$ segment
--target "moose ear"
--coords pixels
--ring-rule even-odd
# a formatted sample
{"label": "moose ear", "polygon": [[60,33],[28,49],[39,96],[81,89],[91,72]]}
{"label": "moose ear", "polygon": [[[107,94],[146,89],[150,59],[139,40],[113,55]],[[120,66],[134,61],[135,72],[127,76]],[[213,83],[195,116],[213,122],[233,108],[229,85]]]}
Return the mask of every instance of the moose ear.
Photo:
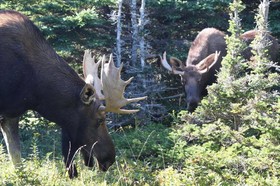
{"label": "moose ear", "polygon": [[177,68],[181,68],[179,69],[184,70],[182,68],[184,67],[183,62],[180,60],[174,57],[171,57],[170,59],[170,63],[172,67],[172,68],[176,69]]}
{"label": "moose ear", "polygon": [[208,71],[218,60],[220,54],[221,53],[216,51],[215,53],[211,54],[204,59],[196,65],[196,66],[198,70],[201,74],[208,72]]}
{"label": "moose ear", "polygon": [[82,90],[80,94],[80,97],[83,103],[85,104],[89,104],[94,100],[95,92],[93,87],[89,84],[85,84],[85,85]]}

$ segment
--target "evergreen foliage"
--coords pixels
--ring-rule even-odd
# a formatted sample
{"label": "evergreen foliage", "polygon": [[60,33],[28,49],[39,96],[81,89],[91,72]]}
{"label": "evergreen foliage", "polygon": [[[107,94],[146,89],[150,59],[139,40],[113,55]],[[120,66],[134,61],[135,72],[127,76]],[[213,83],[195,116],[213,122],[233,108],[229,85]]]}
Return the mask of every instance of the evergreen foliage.
{"label": "evergreen foliage", "polygon": [[113,39],[114,37],[114,30],[107,14],[110,14],[110,6],[115,6],[115,1],[109,0],[98,1],[94,0],[80,1],[44,0],[32,1],[19,0],[15,1],[5,1],[0,4],[0,9],[10,9],[19,11],[33,20],[43,33],[47,39],[61,56],[65,58],[69,62],[82,62],[83,51],[86,49],[92,49],[99,48],[99,51],[105,51],[110,50],[114,43]]}

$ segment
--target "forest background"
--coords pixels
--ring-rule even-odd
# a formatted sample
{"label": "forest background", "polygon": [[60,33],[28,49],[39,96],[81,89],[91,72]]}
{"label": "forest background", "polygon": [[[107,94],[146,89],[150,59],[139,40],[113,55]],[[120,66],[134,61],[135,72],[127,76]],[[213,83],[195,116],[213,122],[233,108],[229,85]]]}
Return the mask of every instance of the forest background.
{"label": "forest background", "polygon": [[[69,1],[55,0],[1,0],[0,9],[10,9],[19,11],[31,18],[58,53],[82,76],[82,61],[84,49],[92,49],[96,56],[114,54],[116,62],[120,58],[124,64],[123,79],[134,76],[133,82],[126,91],[126,97],[130,97],[148,95],[148,99],[132,106],[142,109],[137,115],[125,116],[109,114],[107,122],[117,150],[117,160],[107,173],[100,173],[96,167],[89,169],[83,166],[78,157],[81,176],[73,181],[69,180],[65,174],[60,151],[60,128],[29,111],[21,120],[21,137],[25,167],[15,172],[8,160],[2,135],[0,149],[1,185],[146,185],[279,185],[280,175],[279,171],[280,165],[280,121],[280,105],[279,94],[271,89],[279,84],[279,75],[255,76],[235,77],[236,83],[230,84],[232,89],[222,90],[224,81],[219,82],[222,88],[213,87],[210,91],[212,97],[206,98],[196,113],[192,114],[185,112],[184,97],[179,78],[166,72],[160,65],[158,56],[167,51],[168,55],[186,59],[188,49],[198,32],[207,27],[215,27],[230,35],[234,31],[230,30],[230,15],[233,8],[232,1],[205,0],[201,1],[167,0],[130,1],[100,0]],[[245,0],[242,4],[244,8],[238,9],[243,32],[257,27],[255,16],[258,12],[259,0],[253,1]],[[274,37],[280,38],[280,3],[272,0],[269,11],[269,30]],[[144,10],[144,18],[141,19],[141,6]],[[120,41],[116,39],[120,30],[121,25]],[[237,118],[240,126],[235,130]],[[121,48],[121,53],[118,52],[118,43]],[[118,18],[120,7],[122,12]],[[144,45],[140,45],[142,39]]]}

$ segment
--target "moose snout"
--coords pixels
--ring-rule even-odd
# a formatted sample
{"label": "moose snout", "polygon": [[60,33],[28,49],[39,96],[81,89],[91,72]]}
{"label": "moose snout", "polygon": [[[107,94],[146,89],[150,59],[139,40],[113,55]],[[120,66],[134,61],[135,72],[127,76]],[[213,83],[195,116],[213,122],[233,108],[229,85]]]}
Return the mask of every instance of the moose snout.
{"label": "moose snout", "polygon": [[187,109],[189,112],[193,112],[196,108],[198,105],[198,103],[196,102],[191,102],[189,103],[188,104]]}
{"label": "moose snout", "polygon": [[110,161],[107,161],[103,163],[99,162],[98,165],[99,165],[99,169],[105,172],[106,171],[108,170],[111,165],[116,161],[114,160]]}
{"label": "moose snout", "polygon": [[187,97],[187,109],[189,112],[193,112],[197,107],[199,103],[199,99],[195,98],[190,98],[188,99]]}

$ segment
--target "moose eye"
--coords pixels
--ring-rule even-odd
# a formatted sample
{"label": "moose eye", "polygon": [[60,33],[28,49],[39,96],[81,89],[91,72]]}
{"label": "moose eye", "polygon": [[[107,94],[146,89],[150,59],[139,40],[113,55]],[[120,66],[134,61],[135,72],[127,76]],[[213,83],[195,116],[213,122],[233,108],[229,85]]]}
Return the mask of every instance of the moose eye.
{"label": "moose eye", "polygon": [[200,82],[202,78],[202,76],[200,74],[196,76],[197,83],[198,82]]}
{"label": "moose eye", "polygon": [[98,118],[97,121],[97,127],[98,127],[105,122],[105,119],[101,118]]}
{"label": "moose eye", "polygon": [[186,80],[182,78],[181,77],[181,81],[182,85],[185,85],[186,84]]}

